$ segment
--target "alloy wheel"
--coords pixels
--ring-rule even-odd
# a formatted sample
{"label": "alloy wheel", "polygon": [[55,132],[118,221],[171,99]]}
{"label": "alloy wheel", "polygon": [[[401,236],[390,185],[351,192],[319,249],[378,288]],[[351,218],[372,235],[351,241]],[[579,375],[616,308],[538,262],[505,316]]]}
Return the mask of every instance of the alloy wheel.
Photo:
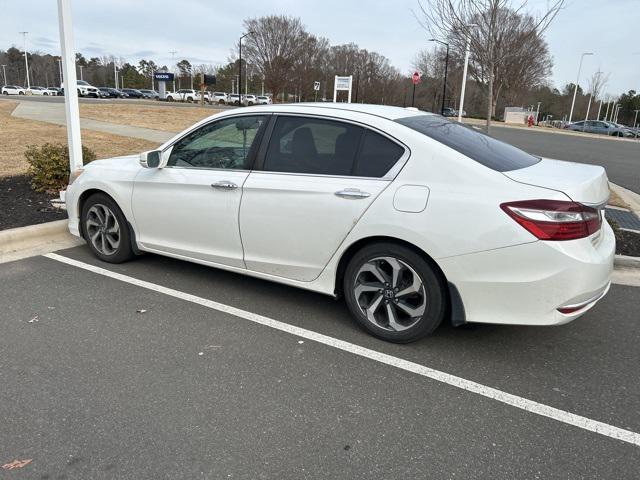
{"label": "alloy wheel", "polygon": [[389,331],[397,332],[409,329],[420,321],[425,312],[427,304],[427,298],[422,279],[412,267],[400,259],[388,256],[374,258],[363,264],[357,272],[352,293],[364,316],[374,325]]}
{"label": "alloy wheel", "polygon": [[94,248],[101,253],[108,256],[116,253],[120,245],[121,236],[120,231],[120,226],[114,213],[106,206],[102,204],[95,204],[89,208],[85,222],[87,234]]}

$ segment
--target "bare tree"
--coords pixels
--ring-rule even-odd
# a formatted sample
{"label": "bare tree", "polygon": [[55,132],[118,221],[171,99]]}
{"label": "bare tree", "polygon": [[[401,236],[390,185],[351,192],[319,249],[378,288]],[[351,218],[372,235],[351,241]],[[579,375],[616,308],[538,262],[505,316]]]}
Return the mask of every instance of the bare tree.
{"label": "bare tree", "polygon": [[291,17],[274,15],[249,19],[244,21],[245,30],[254,33],[246,37],[246,42],[243,49],[245,53],[247,62],[256,66],[265,80],[266,87],[273,93],[275,100],[279,93],[283,92],[285,87],[292,76],[295,63],[304,53],[305,40],[308,36],[300,19]]}
{"label": "bare tree", "polygon": [[[537,58],[543,33],[563,6],[565,0],[550,0],[546,10],[536,17],[525,12],[528,0],[520,0],[519,6],[513,6],[511,0],[418,0],[421,13],[418,20],[431,35],[444,39],[450,44],[452,50],[462,56],[468,39],[472,51],[471,62],[471,74],[480,82],[486,85],[487,93],[486,103],[487,113],[486,127],[489,132],[492,117],[495,113],[496,99],[505,85],[507,72],[519,66],[516,77],[522,79],[522,71]],[[542,67],[542,74],[546,70]]]}

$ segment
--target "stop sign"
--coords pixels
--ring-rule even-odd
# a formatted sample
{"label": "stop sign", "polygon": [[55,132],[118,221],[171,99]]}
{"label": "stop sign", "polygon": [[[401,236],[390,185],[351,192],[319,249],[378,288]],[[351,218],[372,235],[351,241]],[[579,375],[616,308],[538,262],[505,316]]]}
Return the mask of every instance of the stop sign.
{"label": "stop sign", "polygon": [[420,75],[418,71],[415,71],[412,76],[412,81],[414,85],[417,85],[419,82],[420,84]]}

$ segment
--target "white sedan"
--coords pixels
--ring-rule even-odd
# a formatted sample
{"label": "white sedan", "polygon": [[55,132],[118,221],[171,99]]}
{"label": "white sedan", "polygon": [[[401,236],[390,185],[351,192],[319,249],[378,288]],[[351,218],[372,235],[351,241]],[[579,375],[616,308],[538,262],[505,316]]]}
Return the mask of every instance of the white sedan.
{"label": "white sedan", "polygon": [[26,94],[30,95],[43,96],[53,96],[57,95],[57,92],[46,87],[37,86],[33,86],[26,90]]}
{"label": "white sedan", "polygon": [[601,213],[610,193],[603,167],[539,158],[437,115],[396,107],[347,104],[302,104],[253,107],[223,112],[203,120],[151,152],[93,162],[73,174],[66,195],[70,232],[85,239],[95,255],[106,262],[121,263],[144,251],[161,254],[343,298],[357,323],[374,335],[392,342],[410,342],[431,333],[443,320],[458,325],[469,322],[530,325],[553,325],[567,323],[588,311],[609,290],[615,247],[614,234]]}

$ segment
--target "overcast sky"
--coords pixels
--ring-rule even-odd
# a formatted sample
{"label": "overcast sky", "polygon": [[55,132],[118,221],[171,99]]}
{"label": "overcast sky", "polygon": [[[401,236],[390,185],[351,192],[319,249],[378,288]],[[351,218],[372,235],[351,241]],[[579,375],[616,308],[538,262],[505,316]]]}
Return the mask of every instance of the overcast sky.
{"label": "overcast sky", "polygon": [[[102,2],[73,0],[72,4],[76,48],[88,57],[113,54],[134,61],[144,57],[165,65],[171,62],[170,50],[177,50],[176,59],[186,58],[192,63],[225,63],[247,17],[271,14],[283,14],[301,17],[309,32],[327,37],[332,44],[355,42],[362,48],[379,52],[389,58],[392,64],[403,72],[409,72],[416,52],[422,48],[433,48],[426,41],[428,36],[415,19],[414,12],[418,10],[417,0],[260,0],[249,2],[233,0],[110,0]],[[633,37],[640,27],[640,0],[567,0],[567,4],[546,34],[554,61],[552,83],[558,87],[575,80],[580,54],[587,51],[594,52],[595,56],[585,58],[582,81],[600,68],[603,72],[611,74],[605,91],[616,94],[632,89],[640,90],[640,47]],[[0,0],[0,49],[15,45],[22,48],[22,37],[18,31],[28,31],[28,49],[59,54],[57,3],[53,0]],[[533,12],[545,6],[548,0],[530,0],[529,9]],[[514,0],[514,4],[520,4],[522,0]]]}

